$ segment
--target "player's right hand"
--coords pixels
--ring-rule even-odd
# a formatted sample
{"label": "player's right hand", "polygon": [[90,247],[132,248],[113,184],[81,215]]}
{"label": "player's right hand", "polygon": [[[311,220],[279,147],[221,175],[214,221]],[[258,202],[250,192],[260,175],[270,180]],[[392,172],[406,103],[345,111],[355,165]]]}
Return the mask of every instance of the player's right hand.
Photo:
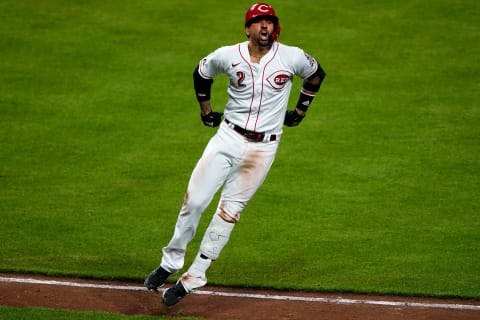
{"label": "player's right hand", "polygon": [[299,115],[296,110],[296,109],[292,110],[287,110],[285,115],[284,124],[289,127],[298,126],[305,116],[306,115]]}
{"label": "player's right hand", "polygon": [[213,111],[206,115],[202,115],[201,113],[201,119],[204,125],[210,127],[218,127],[220,124],[222,120],[223,113],[221,112],[213,112]]}

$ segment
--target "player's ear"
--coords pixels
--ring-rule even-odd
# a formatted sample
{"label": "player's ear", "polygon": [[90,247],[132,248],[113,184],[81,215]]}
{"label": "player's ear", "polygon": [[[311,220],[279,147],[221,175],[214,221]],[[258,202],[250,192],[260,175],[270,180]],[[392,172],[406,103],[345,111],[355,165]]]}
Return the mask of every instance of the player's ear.
{"label": "player's ear", "polygon": [[247,27],[245,27],[245,33],[247,37],[248,39],[250,35],[249,28]]}

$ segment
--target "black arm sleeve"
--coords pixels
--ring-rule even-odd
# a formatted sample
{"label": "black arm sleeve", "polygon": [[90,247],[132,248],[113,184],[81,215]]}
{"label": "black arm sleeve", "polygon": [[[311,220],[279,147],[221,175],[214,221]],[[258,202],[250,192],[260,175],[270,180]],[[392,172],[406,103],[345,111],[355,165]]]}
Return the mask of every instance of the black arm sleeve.
{"label": "black arm sleeve", "polygon": [[[317,62],[317,68],[316,72],[309,77],[310,78],[305,79],[303,84],[303,88],[309,91],[316,92],[318,92],[323,81],[326,75],[326,74],[322,67]],[[321,77],[319,83],[314,85],[309,82],[309,81],[317,77]]]}
{"label": "black arm sleeve", "polygon": [[205,79],[199,74],[198,65],[193,73],[194,84],[194,88],[196,93],[196,97],[199,102],[207,101],[210,100],[211,88],[211,87],[213,83],[213,79]]}

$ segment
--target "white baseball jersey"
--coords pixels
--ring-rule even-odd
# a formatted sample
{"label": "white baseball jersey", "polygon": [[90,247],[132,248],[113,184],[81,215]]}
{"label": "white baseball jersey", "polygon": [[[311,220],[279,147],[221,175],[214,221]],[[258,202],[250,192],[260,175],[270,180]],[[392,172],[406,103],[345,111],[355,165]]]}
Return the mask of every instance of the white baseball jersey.
{"label": "white baseball jersey", "polygon": [[248,48],[248,41],[234,45],[221,47],[200,61],[199,66],[199,74],[206,79],[211,79],[222,73],[228,74],[229,80],[228,94],[229,98],[224,110],[224,117],[233,123],[247,130],[272,134],[281,134],[284,118],[288,103],[293,77],[295,75],[301,78],[307,78],[316,72],[318,66],[314,58],[307,54],[302,49],[275,42],[267,54],[257,63],[251,63]]}

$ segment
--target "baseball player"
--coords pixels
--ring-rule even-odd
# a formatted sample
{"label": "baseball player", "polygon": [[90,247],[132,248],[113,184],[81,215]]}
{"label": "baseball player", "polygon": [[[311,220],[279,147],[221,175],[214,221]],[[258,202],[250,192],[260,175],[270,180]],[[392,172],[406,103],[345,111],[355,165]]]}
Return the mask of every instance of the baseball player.
{"label": "baseball player", "polygon": [[[175,304],[187,294],[207,283],[206,271],[213,261],[217,259],[228,241],[232,231],[246,205],[263,182],[274,160],[284,125],[291,127],[300,125],[326,74],[315,59],[299,48],[285,45],[277,42],[280,32],[280,23],[274,9],[267,3],[253,4],[247,11],[245,19],[245,32],[248,40],[238,44],[222,47],[211,53],[200,61],[193,74],[194,88],[200,107],[202,124],[211,127],[219,127],[216,133],[210,140],[191,175],[171,241],[163,248],[160,266],[151,272],[144,283],[149,290],[157,290],[169,276],[176,273],[183,267],[186,248],[195,235],[200,218],[218,190],[222,189],[218,206],[205,233],[198,253],[188,269],[173,286],[164,292],[162,299],[164,304],[170,306]],[[223,73],[229,77],[228,98],[224,113],[213,111],[210,101],[211,86],[215,77]],[[286,110],[294,76],[302,77],[303,83],[295,109]]]}

